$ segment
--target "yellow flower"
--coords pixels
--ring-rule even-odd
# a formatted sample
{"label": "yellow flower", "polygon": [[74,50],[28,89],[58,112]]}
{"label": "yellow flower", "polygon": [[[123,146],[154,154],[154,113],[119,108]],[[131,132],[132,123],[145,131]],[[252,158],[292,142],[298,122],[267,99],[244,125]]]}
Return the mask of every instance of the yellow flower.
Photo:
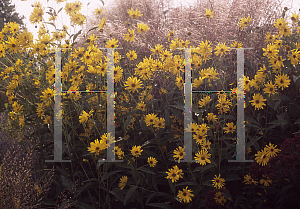
{"label": "yellow flower", "polygon": [[168,42],[171,36],[174,36],[174,29],[173,31],[169,31],[169,33],[165,36],[168,37]]}
{"label": "yellow flower", "polygon": [[211,142],[210,142],[207,140],[203,140],[201,143],[201,148],[204,150],[206,150],[210,149]]}
{"label": "yellow flower", "polygon": [[213,182],[213,186],[218,189],[221,189],[225,184],[225,179],[220,177],[220,173],[219,176],[215,175],[215,178],[211,181]]}
{"label": "yellow flower", "polygon": [[276,56],[279,51],[277,48],[277,46],[273,44],[269,44],[268,43],[267,48],[262,48],[265,53],[264,52],[263,56],[267,56],[269,59],[275,56]]}
{"label": "yellow flower", "polygon": [[213,16],[215,12],[210,10],[211,9],[206,10],[208,9],[205,9],[206,11],[204,16],[207,18],[213,18]]}
{"label": "yellow flower", "polygon": [[146,24],[140,23],[141,24],[137,24],[138,29],[136,30],[140,33],[144,33],[150,29]]}
{"label": "yellow flower", "polygon": [[165,119],[163,118],[159,118],[161,119],[156,120],[154,126],[156,128],[165,128]]}
{"label": "yellow flower", "polygon": [[272,182],[273,181],[269,179],[271,178],[267,177],[265,176],[267,175],[263,174],[263,178],[260,180],[260,184],[263,184],[265,186],[270,186],[270,185]]}
{"label": "yellow flower", "polygon": [[169,175],[168,176],[164,178],[169,179],[171,179],[173,184],[175,182],[177,182],[180,178],[184,178],[182,177],[183,173],[181,168],[180,170],[176,164],[175,166],[172,167],[174,168],[169,169],[169,172],[165,172]]}
{"label": "yellow flower", "polygon": [[268,155],[268,153],[266,149],[262,150],[264,151],[258,151],[258,153],[254,155],[257,157],[255,158],[256,162],[260,165],[262,164],[262,166],[265,166],[268,162],[270,158]]}
{"label": "yellow flower", "polygon": [[158,54],[162,52],[163,50],[163,46],[161,44],[157,44],[156,46],[155,44],[155,49],[151,48],[151,51],[154,52],[150,55]]}
{"label": "yellow flower", "polygon": [[274,22],[274,26],[278,29],[280,29],[287,25],[287,22],[285,22],[285,19],[280,18],[278,19]]}
{"label": "yellow flower", "polygon": [[114,38],[110,40],[109,40],[106,45],[105,47],[108,48],[115,48],[119,46],[120,45],[117,45],[118,40],[115,40]]}
{"label": "yellow flower", "polygon": [[150,167],[155,167],[157,162],[157,160],[155,158],[151,157],[149,157],[147,161],[149,163]]}
{"label": "yellow flower", "polygon": [[263,106],[267,105],[263,102],[267,100],[263,98],[263,96],[258,93],[259,94],[255,94],[254,92],[253,98],[254,99],[250,101],[252,104],[252,106],[255,106],[255,110],[258,109],[263,109]]}
{"label": "yellow flower", "polygon": [[180,145],[179,147],[175,149],[173,153],[174,153],[173,157],[175,161],[177,157],[178,159],[178,163],[180,163],[180,160],[183,159],[184,159],[184,155],[185,155],[184,151],[184,147],[183,149]]}
{"label": "yellow flower", "polygon": [[192,194],[192,190],[188,190],[188,186],[184,189],[183,187],[183,191],[180,191],[179,189],[177,197],[180,199],[180,202],[188,203],[193,200],[190,198],[195,196]]}
{"label": "yellow flower", "polygon": [[292,34],[291,29],[291,27],[287,25],[283,26],[283,27],[279,29],[279,34],[284,36],[288,36]]}
{"label": "yellow flower", "polygon": [[269,157],[273,157],[277,155],[277,152],[280,152],[281,150],[277,148],[276,147],[278,146],[270,143],[268,144],[270,145],[266,145],[265,149],[267,152],[267,156]]}
{"label": "yellow flower", "polygon": [[289,86],[290,82],[289,77],[285,74],[281,75],[276,75],[275,78],[275,84],[277,84],[277,86],[283,90],[283,88],[287,88]]}
{"label": "yellow flower", "polygon": [[127,11],[127,13],[130,15],[128,16],[134,19],[138,19],[137,18],[142,16],[144,14],[140,14],[140,10],[139,12],[137,8],[134,12],[133,8],[130,8],[132,9]]}
{"label": "yellow flower", "polygon": [[292,14],[292,17],[290,17],[291,19],[294,23],[298,23],[299,15],[300,14]]}
{"label": "yellow flower", "polygon": [[244,45],[243,44],[239,42],[239,43],[235,41],[231,44],[231,48],[240,48]]}
{"label": "yellow flower", "polygon": [[44,121],[43,120],[44,124],[52,124],[52,121],[50,116],[46,115]]}
{"label": "yellow flower", "polygon": [[270,81],[270,82],[265,84],[265,88],[262,90],[266,93],[264,94],[269,94],[269,96],[273,94],[276,94],[277,87],[273,84],[272,85],[272,81]]}
{"label": "yellow flower", "polygon": [[201,151],[197,151],[199,152],[195,154],[197,156],[195,157],[194,157],[198,164],[199,163],[201,165],[206,165],[207,163],[211,163],[211,161],[209,159],[211,156],[210,152],[209,154],[207,150],[203,149]]}
{"label": "yellow flower", "polygon": [[247,186],[247,184],[251,185],[252,183],[256,185],[258,184],[258,182],[254,180],[251,176],[251,175],[248,174],[244,176],[244,179],[243,184],[244,182]]}
{"label": "yellow flower", "polygon": [[247,18],[244,17],[240,19],[240,23],[238,23],[239,27],[242,29],[244,29],[245,26],[246,28],[247,24],[248,26],[251,21],[252,21],[252,17],[251,19],[249,15]]}
{"label": "yellow flower", "polygon": [[215,115],[212,113],[208,113],[208,115],[206,117],[208,121],[213,123],[217,121],[217,119],[216,115]]}
{"label": "yellow flower", "polygon": [[36,184],[35,188],[38,192],[38,195],[42,194],[41,193],[41,188],[37,185]]}
{"label": "yellow flower", "polygon": [[31,13],[30,15],[30,19],[29,19],[32,24],[36,24],[42,21],[43,19],[44,12],[42,8],[40,7],[35,7]]}
{"label": "yellow flower", "polygon": [[88,151],[91,153],[95,153],[95,155],[99,155],[100,151],[105,150],[107,146],[106,144],[106,140],[103,140],[103,139],[99,141],[97,138],[95,141],[90,143],[90,147],[88,147]]}
{"label": "yellow flower", "polygon": [[19,44],[17,40],[13,37],[8,37],[8,41],[6,41],[7,45],[6,46],[7,49],[9,49],[9,51],[17,53],[19,49]]}
{"label": "yellow flower", "polygon": [[236,128],[236,127],[233,123],[233,122],[225,124],[228,126],[223,128],[224,130],[225,128],[225,133],[230,133],[228,132],[233,133]]}
{"label": "yellow flower", "polygon": [[131,50],[126,54],[129,59],[132,60],[137,59],[137,55],[135,51],[133,50]]}
{"label": "yellow flower", "polygon": [[215,53],[218,57],[220,55],[221,57],[224,53],[226,56],[226,51],[229,51],[229,47],[226,46],[225,43],[220,43],[220,41],[218,46],[216,46],[215,51],[216,49]]}
{"label": "yellow flower", "polygon": [[128,29],[129,33],[130,34],[123,34],[126,41],[128,41],[132,42],[133,40],[133,43],[135,38],[134,34],[135,30],[133,28],[132,30]]}
{"label": "yellow flower", "polygon": [[141,146],[135,146],[137,145],[133,146],[131,150],[131,154],[135,157],[139,157],[141,154],[143,150],[142,151]]}
{"label": "yellow flower", "polygon": [[300,51],[297,50],[299,49],[295,50],[292,50],[292,54],[286,55],[290,58],[288,59],[291,60],[291,64],[293,65],[297,65],[299,61],[300,57]]}
{"label": "yellow flower", "polygon": [[133,92],[137,91],[138,93],[138,88],[141,88],[142,83],[141,82],[139,78],[138,80],[135,76],[134,78],[130,77],[129,77],[125,83],[126,88],[124,89],[129,90],[132,92]]}
{"label": "yellow flower", "polygon": [[89,117],[91,117],[93,112],[93,108],[89,113],[87,113],[83,110],[81,115],[79,117],[79,122],[82,123],[86,123],[88,121]]}
{"label": "yellow flower", "polygon": [[206,96],[203,98],[198,102],[200,108],[201,107],[205,107],[208,103],[209,105],[210,100],[211,101],[213,100],[209,97],[211,96]]}
{"label": "yellow flower", "polygon": [[227,200],[226,199],[223,194],[223,193],[218,191],[218,192],[215,193],[215,197],[214,198],[217,204],[218,203],[222,205],[224,205]]}
{"label": "yellow flower", "polygon": [[96,15],[100,16],[103,12],[103,9],[101,8],[96,8],[94,11],[95,15]]}
{"label": "yellow flower", "polygon": [[121,191],[126,185],[128,180],[128,177],[126,176],[122,176],[120,179],[120,182],[119,185]]}

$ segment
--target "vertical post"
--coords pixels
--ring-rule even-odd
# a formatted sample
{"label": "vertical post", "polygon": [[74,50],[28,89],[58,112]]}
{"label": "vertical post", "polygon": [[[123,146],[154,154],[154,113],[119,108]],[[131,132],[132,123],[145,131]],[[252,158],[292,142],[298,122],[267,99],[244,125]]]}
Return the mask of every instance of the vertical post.
{"label": "vertical post", "polygon": [[245,103],[244,99],[245,95],[244,88],[244,50],[247,49],[253,49],[251,48],[236,48],[237,52],[237,140],[236,149],[237,153],[236,156],[236,160],[228,160],[228,162],[253,162],[253,160],[245,160],[245,133],[244,112],[244,103]]}
{"label": "vertical post", "polygon": [[45,160],[45,162],[71,162],[71,160],[62,160],[62,117],[61,96],[62,89],[61,80],[61,48],[56,48],[55,51],[55,82],[54,86],[55,92],[54,98],[55,102],[54,109],[54,160]]}
{"label": "vertical post", "polygon": [[186,131],[189,125],[192,125],[192,93],[191,68],[191,48],[185,48],[185,73],[184,94],[184,143],[184,150],[185,154],[183,162],[194,162],[194,160],[192,160],[192,132],[190,131]]}

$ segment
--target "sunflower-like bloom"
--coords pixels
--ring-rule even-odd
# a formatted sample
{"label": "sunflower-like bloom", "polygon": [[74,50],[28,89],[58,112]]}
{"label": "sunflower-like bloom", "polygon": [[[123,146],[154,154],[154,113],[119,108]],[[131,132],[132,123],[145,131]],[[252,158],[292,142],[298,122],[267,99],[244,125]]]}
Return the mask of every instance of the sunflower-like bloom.
{"label": "sunflower-like bloom", "polygon": [[226,56],[226,51],[229,51],[229,47],[226,46],[225,43],[220,43],[220,41],[218,46],[216,46],[215,51],[216,49],[215,53],[218,57],[220,55],[221,57],[224,53]]}
{"label": "sunflower-like bloom", "polygon": [[290,82],[289,77],[285,74],[281,75],[276,75],[275,78],[275,84],[279,87],[277,88],[281,88],[283,91],[283,88],[287,88],[289,86]]}
{"label": "sunflower-like bloom", "polygon": [[227,127],[222,128],[225,130],[225,133],[233,133],[236,128],[236,127],[233,123],[233,122],[229,123],[226,123]]}
{"label": "sunflower-like bloom", "polygon": [[169,179],[171,179],[173,184],[175,182],[177,182],[180,178],[184,178],[182,177],[183,173],[181,168],[180,170],[176,164],[175,166],[172,167],[174,168],[169,169],[169,172],[165,172],[169,175],[168,176],[164,178]]}
{"label": "sunflower-like bloom", "polygon": [[79,122],[82,123],[86,123],[88,120],[90,116],[91,118],[91,116],[93,112],[93,110],[92,110],[88,113],[86,113],[83,109],[82,113],[83,114],[79,116]]}
{"label": "sunflower-like bloom", "polygon": [[131,50],[126,54],[129,59],[132,60],[137,59],[137,55],[135,51],[133,50]]}
{"label": "sunflower-like bloom", "polygon": [[29,19],[32,24],[35,24],[41,22],[43,18],[44,12],[42,8],[40,7],[35,7],[32,12],[30,16],[30,19]]}
{"label": "sunflower-like bloom", "polygon": [[244,29],[245,26],[246,28],[247,24],[248,26],[251,21],[252,21],[252,17],[251,19],[249,15],[247,18],[244,17],[240,19],[240,23],[238,23],[239,27],[242,29]]}
{"label": "sunflower-like bloom", "polygon": [[180,145],[178,149],[177,147],[174,151],[174,156],[173,154],[174,160],[177,158],[178,158],[178,163],[180,163],[180,160],[183,159],[184,159],[184,155],[185,155],[184,151],[184,147],[183,149]]}
{"label": "sunflower-like bloom", "polygon": [[268,154],[268,153],[267,149],[265,149],[261,151],[258,151],[258,153],[254,155],[256,156],[255,158],[256,162],[260,165],[262,164],[262,166],[265,166],[268,162],[270,158]]}
{"label": "sunflower-like bloom", "polygon": [[120,182],[119,185],[121,191],[126,185],[128,180],[128,177],[126,176],[122,176],[120,179]]}
{"label": "sunflower-like bloom", "polygon": [[143,150],[142,151],[141,146],[135,146],[137,145],[133,146],[131,150],[131,154],[135,157],[139,157],[141,154]]}
{"label": "sunflower-like bloom", "polygon": [[150,157],[149,157],[147,161],[150,166],[151,167],[155,167],[157,162],[156,158]]}
{"label": "sunflower-like bloom", "polygon": [[222,179],[219,173],[219,176],[215,175],[215,178],[211,181],[213,182],[213,186],[218,189],[221,189],[225,184],[225,180],[223,177]]}
{"label": "sunflower-like bloom", "polygon": [[276,87],[274,83],[273,85],[271,80],[270,82],[265,84],[265,88],[263,90],[265,94],[269,94],[269,96],[270,98],[270,95],[275,94],[276,94],[277,87]]}
{"label": "sunflower-like bloom", "polygon": [[263,102],[267,100],[265,99],[264,99],[262,95],[258,94],[254,94],[253,96],[253,100],[249,101],[252,103],[252,106],[255,106],[255,110],[258,109],[263,109],[263,106],[267,105]]}
{"label": "sunflower-like bloom", "polygon": [[127,11],[127,13],[130,15],[128,16],[134,19],[138,19],[137,18],[142,16],[143,14],[140,13],[140,10],[139,12],[137,8],[134,12],[133,8],[130,8],[132,9]]}
{"label": "sunflower-like bloom", "polygon": [[106,46],[104,47],[109,48],[115,48],[119,46],[118,44],[117,46],[118,40],[115,40],[114,38],[108,41]]}
{"label": "sunflower-like bloom", "polygon": [[251,175],[248,174],[244,176],[244,179],[243,184],[244,182],[247,186],[247,184],[251,185],[252,183],[256,185],[258,184],[258,182],[254,180],[251,176]]}
{"label": "sunflower-like bloom", "polygon": [[133,92],[138,91],[138,88],[141,88],[142,83],[141,82],[139,78],[138,80],[135,76],[134,78],[130,77],[129,77],[125,83],[126,88],[124,89],[127,89]]}
{"label": "sunflower-like bloom", "polygon": [[13,37],[8,37],[8,41],[6,41],[7,45],[6,46],[7,49],[9,49],[9,51],[17,53],[19,49],[19,44],[17,40]]}
{"label": "sunflower-like bloom", "polygon": [[140,23],[141,24],[137,24],[138,29],[136,30],[140,33],[144,33],[150,29],[146,24]]}
{"label": "sunflower-like bloom", "polygon": [[[211,161],[209,159],[211,156],[210,152],[209,154],[207,150],[202,149],[201,151],[197,151],[199,152],[195,154],[197,156],[195,157],[194,157],[198,164],[199,162],[200,164],[201,165],[206,165],[207,163],[211,163]],[[202,142],[203,144],[203,141]]]}
{"label": "sunflower-like bloom", "polygon": [[206,12],[204,16],[207,18],[213,18],[213,16],[215,12],[210,10],[210,9],[207,10],[206,8]]}
{"label": "sunflower-like bloom", "polygon": [[193,198],[190,198],[195,196],[191,193],[193,192],[192,190],[188,190],[188,185],[185,189],[184,187],[182,191],[179,190],[178,193],[177,197],[180,199],[180,202],[188,203],[193,200],[191,199]]}
{"label": "sunflower-like bloom", "polygon": [[97,8],[94,10],[94,14],[99,16],[103,13],[103,9],[101,8]]}
{"label": "sunflower-like bloom", "polygon": [[90,147],[88,147],[88,151],[91,153],[95,153],[95,155],[99,155],[100,151],[105,150],[107,146],[106,144],[106,140],[100,140],[100,142],[97,138],[95,141],[90,143]]}
{"label": "sunflower-like bloom", "polygon": [[132,30],[128,29],[129,34],[123,34],[126,41],[134,42],[135,40],[134,41],[135,37],[134,34],[135,30],[133,28]]}
{"label": "sunflower-like bloom", "polygon": [[270,145],[266,145],[265,149],[267,152],[267,156],[269,157],[273,157],[277,155],[277,153],[281,151],[280,149],[276,148],[278,146],[270,143],[268,144]]}

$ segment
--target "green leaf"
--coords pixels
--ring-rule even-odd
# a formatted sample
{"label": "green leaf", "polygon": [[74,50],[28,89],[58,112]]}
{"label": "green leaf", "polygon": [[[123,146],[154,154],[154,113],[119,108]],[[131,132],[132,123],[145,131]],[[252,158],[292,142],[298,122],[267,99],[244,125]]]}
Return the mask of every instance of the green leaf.
{"label": "green leaf", "polygon": [[70,191],[71,192],[72,192],[75,186],[73,182],[72,182],[66,177],[62,175],[61,174],[62,184],[66,190]]}
{"label": "green leaf", "polygon": [[212,164],[207,164],[209,165],[205,165],[202,170],[202,167],[198,166],[200,167],[195,168],[193,172],[197,172],[200,171],[200,173],[201,173],[207,170],[216,167]]}
{"label": "green leaf", "polygon": [[170,108],[171,112],[178,118],[183,121],[184,120],[184,116],[180,110],[179,112],[179,110],[174,108]]}
{"label": "green leaf", "polygon": [[58,15],[60,13],[63,8],[63,7],[59,9],[57,13]]}
{"label": "green leaf", "polygon": [[94,27],[90,29],[89,29],[87,33],[89,33],[89,32],[98,28],[98,26],[97,26],[95,27]]}
{"label": "green leaf", "polygon": [[155,175],[155,174],[157,174],[152,171],[144,167],[141,167],[136,170],[140,170],[147,173]]}
{"label": "green leaf", "polygon": [[165,109],[165,127],[167,128],[171,127],[171,118],[169,112],[168,113],[167,109]]}
{"label": "green leaf", "polygon": [[131,116],[130,114],[127,118],[125,125],[125,130],[127,130],[129,125],[131,121]]}
{"label": "green leaf", "polygon": [[8,106],[8,103],[5,103],[5,107],[7,110]]}
{"label": "green leaf", "polygon": [[193,186],[198,185],[196,183],[191,181],[186,181],[188,182],[184,182],[174,185],[177,186],[185,186],[189,185]]}
{"label": "green leaf", "polygon": [[146,204],[146,205],[159,208],[167,209],[171,209],[171,206],[169,204],[165,203],[149,203],[151,204]]}
{"label": "green leaf", "polygon": [[175,194],[175,187],[171,180],[169,179],[168,178],[168,182],[172,192]]}
{"label": "green leaf", "polygon": [[287,123],[289,122],[284,119],[278,119],[280,120],[275,120],[271,122],[267,123],[269,124],[272,125],[267,128],[268,130],[271,129],[272,129],[278,126],[283,126],[289,124]]}
{"label": "green leaf", "polygon": [[53,26],[53,28],[54,26],[56,30],[56,27],[54,23],[50,22],[46,22],[44,23],[49,24]]}
{"label": "green leaf", "polygon": [[81,31],[83,30],[79,30],[74,36],[73,39],[73,43],[75,41],[79,34],[81,34]]}
{"label": "green leaf", "polygon": [[116,188],[112,189],[114,190],[109,191],[109,193],[113,194],[117,199],[123,203],[124,203],[124,196],[121,194],[120,189],[118,192]]}
{"label": "green leaf", "polygon": [[100,182],[101,182],[107,179],[111,176],[119,172],[121,172],[121,170],[115,170],[117,171],[112,171],[108,173],[107,173],[102,177]]}
{"label": "green leaf", "polygon": [[130,188],[126,194],[125,197],[124,202],[124,206],[128,200],[133,194],[137,188],[137,186],[134,186]]}

